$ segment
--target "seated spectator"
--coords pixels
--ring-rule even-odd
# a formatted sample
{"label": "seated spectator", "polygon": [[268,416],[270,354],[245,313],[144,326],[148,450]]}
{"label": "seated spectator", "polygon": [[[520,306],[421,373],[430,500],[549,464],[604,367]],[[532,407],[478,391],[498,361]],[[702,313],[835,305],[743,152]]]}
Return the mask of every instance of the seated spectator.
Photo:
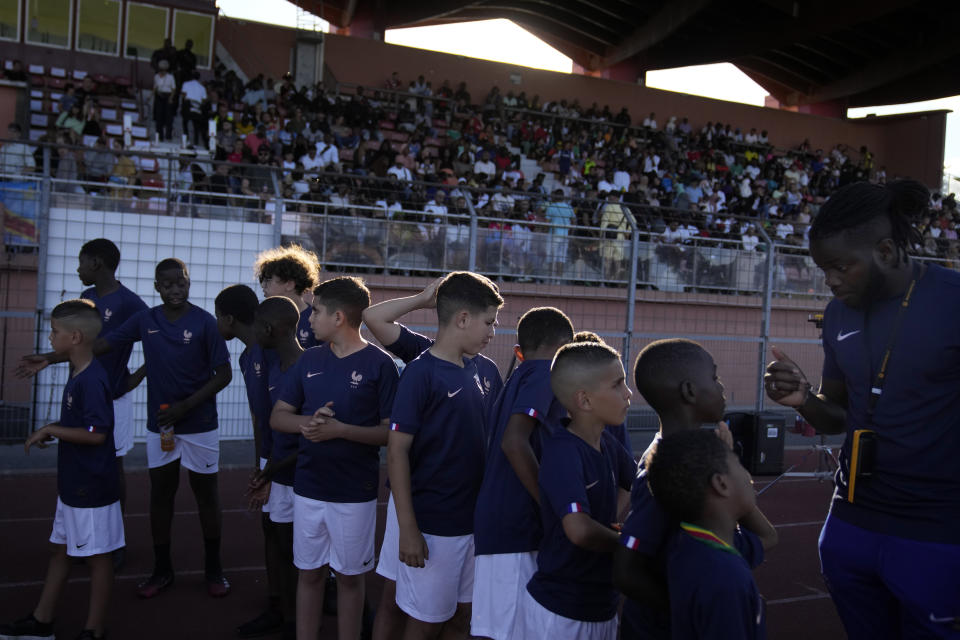
{"label": "seated spectator", "polygon": [[409,168],[404,165],[402,156],[398,154],[394,159],[395,160],[394,165],[387,170],[387,175],[395,175],[400,182],[410,182],[412,179],[412,175]]}
{"label": "seated spectator", "polygon": [[4,71],[4,78],[9,81],[20,82],[27,82],[28,77],[23,69],[21,60],[14,60],[12,64],[12,69]]}
{"label": "seated spectator", "polygon": [[64,92],[59,101],[59,113],[69,112],[72,106],[79,102],[75,87],[72,83],[67,83],[64,88]]}
{"label": "seated spectator", "polygon": [[96,138],[103,136],[103,130],[100,119],[100,114],[99,110],[96,106],[91,104],[87,107],[82,132],[82,138],[86,138],[89,136]]}
{"label": "seated spectator", "polygon": [[473,166],[473,174],[483,174],[489,179],[494,177],[497,175],[496,166],[490,158],[490,153],[487,151],[483,151],[480,160],[476,161]]}
{"label": "seated spectator", "polygon": [[333,136],[325,133],[323,141],[316,144],[318,161],[320,169],[328,170],[333,169],[340,172],[340,167],[339,152],[337,148],[334,144]]}
{"label": "seated spectator", "polygon": [[33,173],[37,167],[33,149],[25,143],[19,141],[23,139],[22,127],[15,123],[10,123],[7,128],[7,137],[15,142],[4,142],[0,148],[0,173],[6,175],[20,175]]}
{"label": "seated spectator", "polygon": [[760,239],[757,233],[755,224],[750,223],[742,234],[741,239],[743,249],[747,251],[754,251],[757,249]]}
{"label": "seated spectator", "polygon": [[651,112],[649,116],[643,120],[643,127],[648,129],[655,130],[658,128],[657,122],[655,118],[655,113]]}
{"label": "seated spectator", "polygon": [[232,152],[227,157],[227,161],[231,163],[238,164],[245,162],[245,148],[244,141],[237,138],[234,142],[234,146]]}
{"label": "seated spectator", "polygon": [[116,157],[107,147],[106,140],[102,137],[98,137],[94,145],[93,149],[89,150],[84,153],[84,175],[83,180],[90,182],[106,182],[109,176],[113,174],[114,166],[116,163]]}
{"label": "seated spectator", "polygon": [[247,150],[247,155],[256,158],[261,147],[269,144],[266,135],[266,127],[263,125],[259,125],[256,130],[245,137],[243,142]]}

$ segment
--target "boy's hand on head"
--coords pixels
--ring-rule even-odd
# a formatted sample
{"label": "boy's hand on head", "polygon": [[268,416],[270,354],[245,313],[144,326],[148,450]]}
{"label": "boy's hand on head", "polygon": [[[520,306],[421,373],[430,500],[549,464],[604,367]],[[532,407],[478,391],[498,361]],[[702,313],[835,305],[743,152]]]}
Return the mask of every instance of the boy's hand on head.
{"label": "boy's hand on head", "polygon": [[164,409],[159,410],[157,414],[157,422],[158,426],[165,426],[174,425],[182,419],[187,412],[187,406],[182,402],[177,402]]}
{"label": "boy's hand on head", "polygon": [[721,420],[717,423],[717,428],[715,432],[717,436],[726,446],[732,450],[734,449],[734,445],[732,433],[729,428],[726,422]]}
{"label": "boy's hand on head", "polygon": [[40,428],[29,436],[25,442],[25,453],[29,456],[29,450],[31,446],[36,446],[39,448],[43,449],[47,448],[48,444],[53,440],[53,436],[48,433],[46,426]]}
{"label": "boy's hand on head", "polygon": [[784,406],[797,408],[803,405],[807,398],[807,394],[811,386],[801,369],[788,357],[776,347],[772,347],[772,353],[776,359],[767,366],[764,382],[766,393],[774,401]]}
{"label": "boy's hand on head", "polygon": [[15,370],[15,375],[19,378],[28,378],[35,375],[46,367],[49,363],[43,355],[39,354],[29,354],[22,357],[20,362]]}
{"label": "boy's hand on head", "polygon": [[420,301],[419,308],[424,309],[436,308],[436,294],[438,286],[445,276],[442,276],[430,282],[419,295]]}
{"label": "boy's hand on head", "polygon": [[425,560],[429,558],[429,550],[424,537],[418,529],[414,528],[407,530],[401,528],[399,535],[399,557],[400,561],[414,568],[423,568],[425,565]]}

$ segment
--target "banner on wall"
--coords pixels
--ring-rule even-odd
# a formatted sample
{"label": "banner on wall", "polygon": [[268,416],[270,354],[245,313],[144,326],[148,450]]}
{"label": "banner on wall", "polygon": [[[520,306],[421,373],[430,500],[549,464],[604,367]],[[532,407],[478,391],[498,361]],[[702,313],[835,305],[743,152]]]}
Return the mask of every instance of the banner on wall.
{"label": "banner on wall", "polygon": [[3,217],[3,242],[7,245],[17,245],[26,246],[37,245],[37,218],[39,195],[38,182],[1,182],[0,187],[0,207]]}

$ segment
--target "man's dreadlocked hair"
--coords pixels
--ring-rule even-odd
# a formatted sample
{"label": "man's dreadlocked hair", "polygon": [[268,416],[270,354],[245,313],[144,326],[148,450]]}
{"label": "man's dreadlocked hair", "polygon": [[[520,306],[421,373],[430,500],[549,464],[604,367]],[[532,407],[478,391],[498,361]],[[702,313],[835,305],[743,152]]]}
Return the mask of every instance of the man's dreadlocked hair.
{"label": "man's dreadlocked hair", "polygon": [[891,238],[900,252],[902,261],[906,261],[907,255],[913,245],[922,242],[922,237],[912,223],[925,213],[929,202],[930,192],[925,186],[913,180],[897,180],[884,186],[863,182],[854,183],[837,190],[822,207],[812,223],[809,234],[810,241],[814,241],[862,226],[880,217],[887,217],[891,226]]}

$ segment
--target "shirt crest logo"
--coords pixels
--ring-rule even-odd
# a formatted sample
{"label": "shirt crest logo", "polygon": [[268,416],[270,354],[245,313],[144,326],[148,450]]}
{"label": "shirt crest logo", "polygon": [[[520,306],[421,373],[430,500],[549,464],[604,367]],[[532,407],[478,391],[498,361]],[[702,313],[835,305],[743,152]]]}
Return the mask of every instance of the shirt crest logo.
{"label": "shirt crest logo", "polygon": [[254,370],[257,377],[261,377],[261,365],[259,362],[255,362],[253,365]]}
{"label": "shirt crest logo", "polygon": [[363,375],[355,371],[353,371],[351,375],[351,379],[350,384],[351,388],[356,389],[358,388],[363,378]]}
{"label": "shirt crest logo", "polygon": [[309,339],[309,331],[305,329],[303,329],[299,331],[301,340],[305,341]]}
{"label": "shirt crest logo", "polygon": [[490,380],[486,377],[484,377],[483,380],[483,385],[486,393],[490,393],[492,389],[492,384]]}
{"label": "shirt crest logo", "polygon": [[188,330],[184,330],[183,334],[183,338],[184,344],[190,344],[191,339],[193,336],[192,332]]}
{"label": "shirt crest logo", "polygon": [[109,322],[113,314],[112,310],[108,309],[105,309],[103,313],[103,321],[105,322]]}
{"label": "shirt crest logo", "polygon": [[72,405],[73,399],[72,394],[67,393],[66,400],[67,407],[68,409],[72,409]]}

